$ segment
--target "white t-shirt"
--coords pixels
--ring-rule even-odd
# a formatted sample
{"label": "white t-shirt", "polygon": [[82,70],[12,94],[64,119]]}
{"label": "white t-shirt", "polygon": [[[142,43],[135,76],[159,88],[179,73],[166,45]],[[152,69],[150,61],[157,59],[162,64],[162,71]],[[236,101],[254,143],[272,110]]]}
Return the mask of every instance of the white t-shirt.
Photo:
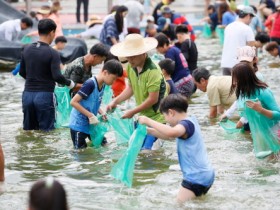
{"label": "white t-shirt", "polygon": [[132,0],[130,0],[124,3],[124,4],[128,9],[128,13],[126,17],[127,19],[127,27],[130,28],[140,28],[141,16],[143,16],[144,12],[144,6],[140,3],[138,1]]}
{"label": "white t-shirt", "polygon": [[0,25],[0,40],[16,41],[18,38],[21,31],[21,25],[20,27],[21,20],[19,19],[14,19],[16,20],[11,20],[4,22],[1,24]]}
{"label": "white t-shirt", "polygon": [[231,68],[236,64],[238,63],[237,56],[237,49],[240,47],[246,46],[247,42],[254,41],[255,41],[253,30],[252,31],[251,27],[242,22],[237,20],[227,26],[226,26],[224,34],[224,42],[222,54],[221,65],[222,68]]}

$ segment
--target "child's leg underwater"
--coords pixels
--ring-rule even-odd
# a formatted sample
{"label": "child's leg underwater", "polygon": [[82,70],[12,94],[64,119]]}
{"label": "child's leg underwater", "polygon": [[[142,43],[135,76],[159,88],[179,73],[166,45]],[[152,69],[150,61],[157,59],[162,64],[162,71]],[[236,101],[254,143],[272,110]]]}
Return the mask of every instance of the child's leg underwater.
{"label": "child's leg underwater", "polygon": [[177,202],[179,203],[183,203],[187,201],[195,198],[196,196],[193,191],[192,191],[181,186],[180,185],[179,193],[178,191],[177,198]]}

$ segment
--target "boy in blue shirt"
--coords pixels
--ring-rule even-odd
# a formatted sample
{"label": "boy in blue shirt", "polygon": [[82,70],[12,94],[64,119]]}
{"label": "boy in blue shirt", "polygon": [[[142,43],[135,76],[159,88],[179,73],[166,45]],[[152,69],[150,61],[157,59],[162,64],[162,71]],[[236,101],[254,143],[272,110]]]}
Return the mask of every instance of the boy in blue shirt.
{"label": "boy in blue shirt", "polygon": [[165,119],[170,125],[161,124],[147,117],[143,116],[139,116],[139,123],[149,126],[148,133],[162,139],[167,139],[171,140],[176,138],[177,146],[177,150],[180,167],[183,174],[183,180],[177,196],[177,202],[184,202],[207,193],[214,181],[215,173],[208,159],[206,148],[201,133],[200,127],[195,117],[188,117],[187,114],[188,103],[185,97],[180,94],[171,94],[162,100],[160,107],[160,112],[163,113]]}
{"label": "boy in blue shirt", "polygon": [[87,146],[85,139],[90,138],[89,129],[91,124],[96,124],[99,122],[96,116],[98,114],[104,115],[105,113],[100,108],[101,103],[105,85],[112,85],[115,80],[123,75],[123,68],[120,62],[116,60],[110,60],[105,63],[101,71],[96,75],[86,81],[76,95],[72,99],[70,103],[73,107],[70,117],[70,121],[69,125],[72,139],[73,143],[75,149],[79,149],[86,148]]}

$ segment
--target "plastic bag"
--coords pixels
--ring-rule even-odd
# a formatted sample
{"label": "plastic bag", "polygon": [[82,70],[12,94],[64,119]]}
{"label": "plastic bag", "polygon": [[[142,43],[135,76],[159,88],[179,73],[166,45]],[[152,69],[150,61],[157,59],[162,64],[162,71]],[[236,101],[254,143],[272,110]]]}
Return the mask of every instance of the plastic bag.
{"label": "plastic bag", "polygon": [[28,44],[32,43],[32,38],[29,36],[25,36],[21,39],[21,43],[24,44]]}
{"label": "plastic bag", "polygon": [[109,126],[108,122],[103,121],[102,116],[98,116],[99,123],[96,125],[94,125],[90,124],[89,133],[90,131],[90,136],[92,141],[92,145],[97,148],[99,148],[101,145],[105,135],[109,130],[110,127]]}
{"label": "plastic bag", "polygon": [[106,85],[104,89],[104,93],[102,99],[102,104],[104,105],[108,105],[112,100],[113,94],[113,90],[112,92],[111,86]]}
{"label": "plastic bag", "polygon": [[246,6],[247,6],[251,5],[249,4],[249,0],[244,0],[244,3],[242,3]]}
{"label": "plastic bag", "polygon": [[224,28],[216,27],[216,31],[215,29],[217,36],[218,34],[219,40],[221,45],[223,45],[224,41]]}
{"label": "plastic bag", "polygon": [[132,187],[133,173],[135,165],[135,162],[139,152],[140,152],[143,142],[147,133],[146,126],[144,125],[139,124],[135,130],[130,138],[128,147],[124,154],[113,167],[110,174],[112,176],[116,179],[120,181],[129,187]]}
{"label": "plastic bag", "polygon": [[211,38],[212,36],[212,34],[210,26],[208,23],[205,23],[203,26],[202,34],[204,38]]}
{"label": "plastic bag", "polygon": [[234,133],[240,132],[243,129],[239,128],[236,128],[236,123],[228,119],[227,120],[219,122],[219,124],[226,132],[231,134]]}
{"label": "plastic bag", "polygon": [[66,87],[60,87],[56,86],[54,92],[56,96],[57,103],[56,112],[56,118],[55,127],[57,128],[64,127],[68,127],[69,125],[70,115],[72,108],[72,107],[70,104],[71,99],[70,96],[70,90]]}
{"label": "plastic bag", "polygon": [[[253,141],[254,149],[254,153],[257,158],[263,158],[273,153],[277,154],[280,150],[280,139],[278,133],[280,129],[279,122],[272,120],[268,118],[256,111],[250,108],[245,105],[245,110],[246,116],[249,122],[250,126],[251,133]],[[257,99],[256,99],[252,101],[257,101]]]}
{"label": "plastic bag", "polygon": [[121,119],[122,115],[123,117],[123,113],[120,109],[116,108],[112,113],[107,115],[109,123],[114,130],[114,132],[116,136],[116,140],[118,145],[120,144],[127,143],[129,140],[134,130],[134,122],[132,118],[130,119]]}

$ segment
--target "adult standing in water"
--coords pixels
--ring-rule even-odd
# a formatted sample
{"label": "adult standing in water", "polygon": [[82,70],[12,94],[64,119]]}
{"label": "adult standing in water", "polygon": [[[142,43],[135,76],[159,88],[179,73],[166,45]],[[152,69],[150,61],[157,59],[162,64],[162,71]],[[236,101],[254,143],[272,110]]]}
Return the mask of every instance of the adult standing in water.
{"label": "adult standing in water", "polygon": [[247,45],[252,46],[259,47],[256,44],[253,30],[251,28],[249,25],[253,17],[255,16],[253,8],[250,7],[250,6],[246,6],[242,5],[238,7],[239,10],[238,14],[239,18],[235,21],[231,23],[225,28],[224,37],[224,42],[221,61],[221,66],[223,74],[224,75],[231,75],[231,70],[234,65],[238,63],[237,56],[237,51],[238,47],[242,47]]}
{"label": "adult standing in water", "polygon": [[4,173],[4,165],[5,167],[4,154],[2,149],[2,145],[0,143],[0,182],[4,181],[5,178]]}
{"label": "adult standing in water", "polygon": [[[125,112],[122,118],[131,118],[138,113],[153,119],[158,122],[164,122],[163,115],[159,111],[159,106],[161,99],[165,96],[166,88],[165,80],[159,67],[151,59],[148,55],[147,52],[157,47],[158,41],[154,38],[144,38],[138,34],[128,34],[124,41],[115,45],[111,49],[111,53],[116,56],[124,57],[128,60],[129,64],[127,68],[128,84],[123,92],[118,96],[108,105],[108,109],[112,109],[122,102],[134,95],[136,102],[136,107]],[[156,137],[148,134],[145,139],[141,150],[151,150],[157,139]]]}
{"label": "adult standing in water", "polygon": [[49,46],[55,37],[56,25],[54,21],[50,19],[43,19],[38,22],[39,41],[24,48],[22,55],[21,64],[19,73],[25,80],[25,86],[22,97],[22,104],[24,116],[23,125],[23,130],[39,130],[48,131],[54,129],[55,117],[55,110],[56,102],[54,93],[55,83],[57,83],[68,86],[71,90],[76,84],[71,80],[66,79],[60,72],[60,58],[58,52]]}
{"label": "adult standing in water", "polygon": [[77,23],[81,23],[80,18],[80,12],[81,4],[83,4],[84,10],[84,22],[85,24],[88,20],[88,12],[89,0],[77,0],[76,15]]}

